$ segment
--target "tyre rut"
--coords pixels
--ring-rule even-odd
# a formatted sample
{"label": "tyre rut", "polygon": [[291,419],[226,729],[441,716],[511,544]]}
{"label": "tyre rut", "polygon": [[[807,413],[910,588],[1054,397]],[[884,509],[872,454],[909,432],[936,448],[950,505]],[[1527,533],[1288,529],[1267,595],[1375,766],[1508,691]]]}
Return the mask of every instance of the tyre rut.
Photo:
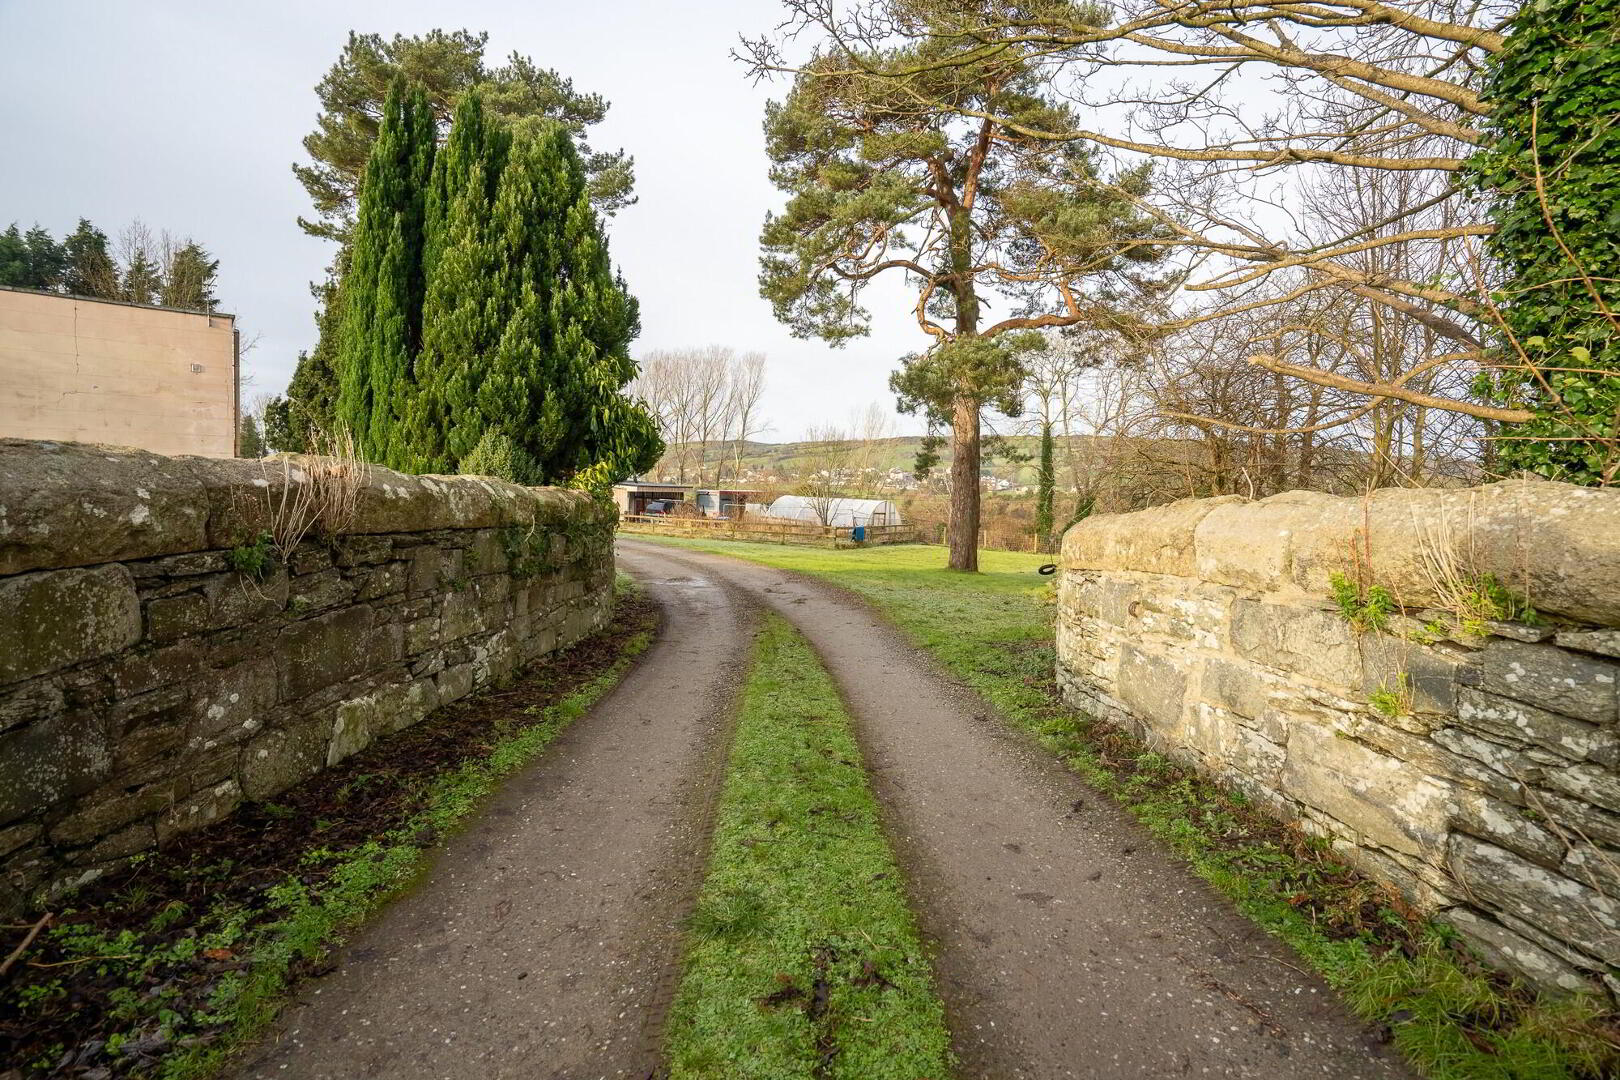
{"label": "tyre rut", "polygon": [[510,779],[465,831],[451,838],[417,888],[387,907],[349,943],[332,974],[305,986],[265,1039],[231,1075],[256,1080],[348,1080],[364,1076],[448,1078],[454,1080],[645,1078],[659,1068],[659,1030],[678,974],[682,921],[692,906],[706,861],[714,797],[735,714],[734,696],[757,622],[753,605],[707,574],[661,575],[643,569],[646,590],[664,611],[658,639],[612,692],[571,725],[536,762]]}
{"label": "tyre rut", "polygon": [[1004,725],[981,723],[992,707],[954,682],[859,598],[821,582],[758,564],[640,541],[620,540],[620,555],[640,573],[704,575],[752,596],[790,621],[811,641],[845,695],[923,926],[938,948],[937,969],[964,1075],[984,1078],[1141,1077],[1181,1076],[1385,1078],[1412,1075],[1387,1045],[1376,1042],[1325,983],[1302,970],[1298,957],[1237,913],[1108,800]]}

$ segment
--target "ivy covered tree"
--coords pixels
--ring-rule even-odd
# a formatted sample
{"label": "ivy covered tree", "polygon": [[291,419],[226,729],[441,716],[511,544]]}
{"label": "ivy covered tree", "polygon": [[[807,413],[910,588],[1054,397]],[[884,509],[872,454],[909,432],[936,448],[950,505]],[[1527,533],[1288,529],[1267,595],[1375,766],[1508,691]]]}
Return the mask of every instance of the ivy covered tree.
{"label": "ivy covered tree", "polygon": [[369,460],[400,465],[407,456],[398,426],[413,390],[412,362],[421,340],[425,203],[434,160],[436,134],[424,93],[397,80],[387,99],[384,118],[367,165],[343,283],[342,319],[338,329],[335,370],[338,375],[335,418],[354,438],[361,454]]}
{"label": "ivy covered tree", "polygon": [[1493,201],[1496,230],[1487,243],[1506,274],[1501,297],[1505,332],[1500,365],[1480,379],[1480,390],[1502,404],[1531,409],[1536,419],[1504,427],[1497,451],[1498,464],[1586,485],[1620,483],[1620,202],[1614,193],[1620,176],[1620,81],[1620,37],[1614,4],[1596,0],[1535,0],[1519,10],[1503,48],[1491,60],[1485,98],[1493,104],[1487,125],[1490,143],[1469,162],[1474,181]]}
{"label": "ivy covered tree", "polygon": [[[767,109],[766,131],[772,181],[790,196],[783,213],[768,218],[762,237],[761,293],[796,336],[820,337],[835,345],[867,332],[870,314],[860,304],[863,286],[881,275],[901,276],[915,288],[914,318],[933,345],[906,360],[891,382],[903,407],[952,432],[950,568],[977,570],[982,413],[988,406],[1016,415],[1025,353],[1043,345],[1038,328],[1108,324],[1118,319],[1110,288],[1134,288],[1132,271],[1157,259],[1159,234],[1120,191],[1141,194],[1149,181],[1145,170],[1103,180],[1091,153],[1079,143],[1036,139],[1020,133],[1073,127],[1067,106],[1049,95],[1041,73],[1050,56],[1025,48],[1010,29],[995,47],[960,48],[948,28],[925,13],[908,22],[895,21],[896,47],[878,53],[853,50],[834,40],[797,72],[790,96]],[[871,77],[871,71],[913,71],[912,80]],[[955,50],[960,62],[935,66],[930,61]]]}

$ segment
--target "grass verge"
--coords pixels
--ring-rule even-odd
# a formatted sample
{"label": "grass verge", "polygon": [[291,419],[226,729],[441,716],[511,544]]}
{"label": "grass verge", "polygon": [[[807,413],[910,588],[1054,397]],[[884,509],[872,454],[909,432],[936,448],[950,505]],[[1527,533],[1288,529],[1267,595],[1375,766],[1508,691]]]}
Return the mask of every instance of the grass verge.
{"label": "grass verge", "polygon": [[1594,1080],[1620,1074],[1620,1019],[1600,998],[1543,998],[1489,970],[1458,944],[1448,929],[1407,910],[1393,894],[1331,857],[1325,846],[1147,748],[1126,733],[1065,706],[1054,683],[1053,585],[1035,574],[1043,556],[982,551],[980,575],[946,572],[941,548],[914,545],[841,551],[713,541],[659,540],[674,546],[717,552],[820,577],[865,596],[950,671],[1092,784],[1115,798],[1249,918],[1293,947],[1365,1020],[1379,1027],[1423,1074],[1439,1080]]}
{"label": "grass verge", "polygon": [[689,953],[667,1027],[666,1052],[673,1080],[835,1078],[855,1080],[942,1080],[949,1072],[949,1037],[928,961],[881,826],[845,709],[829,675],[803,638],[777,617],[770,617],[761,633],[742,697],[740,718],[717,816],[711,866],[689,926]]}
{"label": "grass verge", "polygon": [[[251,804],[211,829],[188,835],[185,844],[141,858],[127,870],[78,894],[30,947],[0,989],[0,1073],[7,1077],[153,1077],[186,1080],[208,1076],[273,1019],[291,985],[330,967],[326,957],[349,931],[416,880],[440,839],[459,826],[503,779],[532,760],[575,719],[620,681],[628,666],[651,642],[658,618],[652,604],[621,580],[614,616],[605,631],[531,668],[509,688],[460,701],[267,803]],[[8,926],[6,937],[22,938],[23,929]]]}

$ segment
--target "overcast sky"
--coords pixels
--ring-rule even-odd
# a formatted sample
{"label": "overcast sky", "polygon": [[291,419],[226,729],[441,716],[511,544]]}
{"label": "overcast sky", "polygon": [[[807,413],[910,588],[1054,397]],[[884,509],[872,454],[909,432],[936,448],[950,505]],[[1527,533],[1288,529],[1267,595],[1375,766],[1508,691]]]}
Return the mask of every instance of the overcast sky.
{"label": "overcast sky", "polygon": [[[200,241],[221,260],[220,308],[238,314],[245,340],[258,339],[243,366],[254,382],[244,396],[283,390],[299,351],[314,344],[313,303],[307,287],[331,258],[331,244],[305,236],[294,219],[310,207],[291,170],[318,110],[313,87],[335,59],[349,31],[417,34],[435,27],[489,32],[492,61],[518,50],[611,100],[612,110],[590,139],[600,149],[623,147],[635,157],[638,204],[619,213],[610,225],[612,252],[641,303],[644,330],[634,350],[717,344],[764,352],[769,359],[766,405],[770,440],[797,439],[811,424],[842,424],[873,400],[893,410],[885,382],[898,357],[925,345],[900,289],[873,291],[870,305],[879,317],[872,336],[837,349],[791,338],[756,293],[757,239],[765,212],[781,202],[767,178],[761,130],[764,102],[785,92],[781,84],[752,86],[729,53],[740,32],[756,34],[776,24],[781,10],[775,0],[619,0],[615,3],[545,0],[440,3],[283,0],[277,4],[0,0],[0,146],[0,223],[42,224],[60,238],[83,215],[113,236],[131,219]],[[899,431],[920,430],[916,419],[900,418]]]}

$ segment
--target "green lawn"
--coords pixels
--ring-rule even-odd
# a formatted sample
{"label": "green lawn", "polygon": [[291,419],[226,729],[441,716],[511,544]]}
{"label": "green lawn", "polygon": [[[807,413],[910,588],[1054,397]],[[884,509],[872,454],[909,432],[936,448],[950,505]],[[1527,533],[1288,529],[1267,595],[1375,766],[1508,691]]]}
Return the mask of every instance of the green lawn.
{"label": "green lawn", "polygon": [[834,551],[773,545],[659,538],[659,543],[719,553],[818,576],[863,595],[956,676],[993,702],[1002,715],[1127,809],[1250,919],[1293,946],[1367,1021],[1387,1027],[1391,1038],[1423,1073],[1442,1080],[1566,1080],[1620,1075],[1620,1025],[1606,1003],[1593,998],[1543,1000],[1489,972],[1455,945],[1447,928],[1419,919],[1380,888],[1330,857],[1323,842],[1305,837],[1197,776],[1189,774],[1129,737],[1063,705],[1053,680],[1054,580],[1035,574],[1045,556],[983,551],[979,575],[947,572],[943,547],[912,545]]}
{"label": "green lawn", "polygon": [[718,812],[711,865],[690,925],[685,972],[668,1022],[667,1055],[674,1080],[833,1080],[942,1080],[949,1072],[949,1038],[927,958],[880,823],[846,711],[830,677],[802,637],[779,618],[769,617],[762,631],[743,693],[737,733]]}

